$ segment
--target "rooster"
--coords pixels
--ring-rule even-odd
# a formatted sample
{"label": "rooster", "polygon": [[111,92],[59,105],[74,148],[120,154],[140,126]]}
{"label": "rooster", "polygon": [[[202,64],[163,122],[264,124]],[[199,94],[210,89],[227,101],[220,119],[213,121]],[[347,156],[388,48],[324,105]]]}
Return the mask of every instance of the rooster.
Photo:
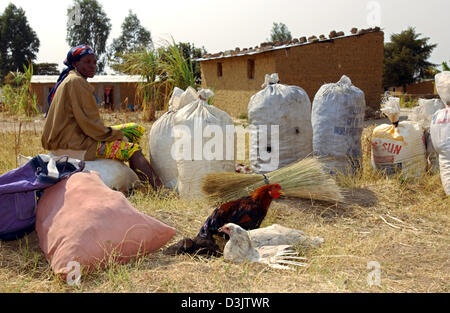
{"label": "rooster", "polygon": [[[259,228],[267,213],[273,199],[278,199],[282,194],[280,184],[269,184],[256,189],[251,195],[243,198],[225,203],[216,208],[203,225],[197,235],[194,239],[185,238],[166,249],[163,253],[171,255],[182,253],[195,254],[218,255],[219,248],[216,244],[213,235],[220,235],[224,233],[219,233],[219,229],[227,223],[233,223],[247,230]],[[225,234],[226,240],[229,236]]]}

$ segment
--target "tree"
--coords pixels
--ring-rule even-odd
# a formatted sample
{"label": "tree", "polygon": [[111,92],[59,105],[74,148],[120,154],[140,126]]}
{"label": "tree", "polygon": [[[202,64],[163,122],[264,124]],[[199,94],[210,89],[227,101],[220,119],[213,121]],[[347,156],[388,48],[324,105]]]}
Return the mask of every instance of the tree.
{"label": "tree", "polygon": [[106,62],[105,54],[106,52],[106,42],[111,30],[111,24],[110,20],[97,0],[74,0],[74,5],[66,11],[68,16],[67,31],[67,35],[66,39],[69,45],[73,47],[82,44],[87,44],[92,47],[96,54],[98,62],[97,64],[99,73],[103,72]]}
{"label": "tree", "polygon": [[33,65],[35,75],[59,75],[60,73],[58,69],[58,64],[56,63],[39,63]]}
{"label": "tree", "polygon": [[122,24],[122,32],[119,38],[114,39],[108,51],[109,61],[111,62],[111,66],[114,70],[118,70],[123,62],[123,58],[122,57],[124,53],[132,53],[144,49],[149,49],[153,48],[151,33],[142,26],[136,14],[129,10],[129,13]]}
{"label": "tree", "polygon": [[287,27],[284,23],[276,23],[274,22],[271,30],[270,39],[271,42],[281,41],[281,42],[292,39],[292,37],[291,33]]}
{"label": "tree", "polygon": [[11,2],[0,17],[0,81],[3,81],[4,76],[11,71],[24,71],[24,65],[27,65],[29,61],[36,59],[39,50],[40,42],[35,32],[29,25],[23,9],[22,8],[18,8],[13,4]]}
{"label": "tree", "polygon": [[429,68],[436,65],[427,61],[437,44],[428,44],[429,38],[427,37],[419,38],[422,34],[415,32],[415,28],[410,27],[398,34],[391,35],[391,42],[386,43],[384,49],[383,85],[385,88],[395,86],[405,86],[424,78],[431,78]]}

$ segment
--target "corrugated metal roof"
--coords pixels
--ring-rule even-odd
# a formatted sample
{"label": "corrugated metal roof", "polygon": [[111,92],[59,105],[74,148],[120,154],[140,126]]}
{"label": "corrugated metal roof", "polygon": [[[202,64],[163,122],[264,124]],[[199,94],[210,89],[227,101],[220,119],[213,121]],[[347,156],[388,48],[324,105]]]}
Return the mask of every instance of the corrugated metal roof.
{"label": "corrugated metal roof", "polygon": [[[93,83],[129,83],[140,82],[144,81],[142,77],[138,75],[98,75],[92,78],[88,78],[88,82]],[[59,76],[57,75],[33,75],[30,83],[50,83],[55,84]]]}
{"label": "corrugated metal roof", "polygon": [[317,38],[315,35],[315,40],[312,41],[300,42],[297,39],[295,43],[286,44],[282,44],[275,45],[275,43],[263,43],[261,47],[259,47],[241,50],[228,50],[224,52],[220,52],[215,54],[208,54],[193,61],[203,61],[221,59],[234,57],[255,55],[266,52],[289,48],[319,43],[328,42],[339,39],[346,38],[354,36],[360,36],[369,33],[381,31],[378,27],[374,29],[364,29],[357,32],[353,34],[348,35],[336,36],[332,38]]}

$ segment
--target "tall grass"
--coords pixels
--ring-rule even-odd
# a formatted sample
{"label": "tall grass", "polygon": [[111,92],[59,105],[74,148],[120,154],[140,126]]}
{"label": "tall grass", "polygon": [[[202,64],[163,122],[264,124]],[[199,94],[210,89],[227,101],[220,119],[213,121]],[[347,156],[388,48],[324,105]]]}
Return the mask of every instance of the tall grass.
{"label": "tall grass", "polygon": [[161,65],[163,72],[167,73],[167,79],[172,85],[184,90],[188,88],[189,86],[195,88],[196,84],[193,66],[192,62],[188,62],[184,57],[180,48],[172,38],[172,44],[168,44],[167,47],[161,49]]}
{"label": "tall grass", "polygon": [[6,84],[3,88],[2,94],[4,105],[4,109],[11,114],[18,115],[33,116],[39,114],[39,111],[37,107],[37,95],[32,91],[31,84],[31,79],[33,75],[33,67],[31,63],[27,66],[24,65],[24,73],[18,72],[11,72],[5,77]]}
{"label": "tall grass", "polygon": [[143,78],[143,82],[138,84],[137,94],[137,98],[143,100],[143,119],[146,121],[151,121],[155,119],[155,113],[157,108],[166,109],[168,101],[175,86],[184,89],[190,86],[196,88],[194,71],[192,62],[184,58],[181,50],[173,40],[171,45],[167,41],[165,46],[155,50],[142,50],[134,53],[122,55],[124,62],[118,67],[120,71],[128,74],[139,75]]}

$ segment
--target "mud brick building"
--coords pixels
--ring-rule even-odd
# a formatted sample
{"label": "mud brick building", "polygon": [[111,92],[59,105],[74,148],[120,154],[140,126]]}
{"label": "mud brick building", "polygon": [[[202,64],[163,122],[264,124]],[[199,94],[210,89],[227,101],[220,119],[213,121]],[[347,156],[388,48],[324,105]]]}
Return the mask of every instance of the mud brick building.
{"label": "mud brick building", "polygon": [[336,82],[345,74],[352,80],[353,84],[364,91],[367,105],[376,111],[379,107],[381,96],[383,92],[382,83],[384,39],[384,33],[378,28],[361,30],[351,29],[351,35],[345,36],[343,32],[332,31],[328,39],[324,36],[294,39],[286,42],[262,43],[259,47],[231,50],[214,54],[206,54],[199,59],[201,67],[202,81],[202,88],[209,88],[215,91],[214,105],[229,113],[234,117],[247,113],[247,106],[251,96],[260,91],[266,74],[278,73],[282,84],[301,86],[307,93],[312,102],[317,91],[325,83]]}
{"label": "mud brick building", "polygon": [[[131,104],[136,104],[141,105],[142,100],[136,98],[137,83],[143,79],[137,75],[98,75],[93,78],[89,78],[88,81],[95,89],[95,95],[96,95],[99,107],[107,107],[116,110],[120,109],[123,106],[127,106]],[[37,95],[37,103],[38,107],[41,112],[46,112],[48,108],[47,98],[50,91],[56,83],[58,76],[46,75],[34,75],[31,80],[32,91]]]}

